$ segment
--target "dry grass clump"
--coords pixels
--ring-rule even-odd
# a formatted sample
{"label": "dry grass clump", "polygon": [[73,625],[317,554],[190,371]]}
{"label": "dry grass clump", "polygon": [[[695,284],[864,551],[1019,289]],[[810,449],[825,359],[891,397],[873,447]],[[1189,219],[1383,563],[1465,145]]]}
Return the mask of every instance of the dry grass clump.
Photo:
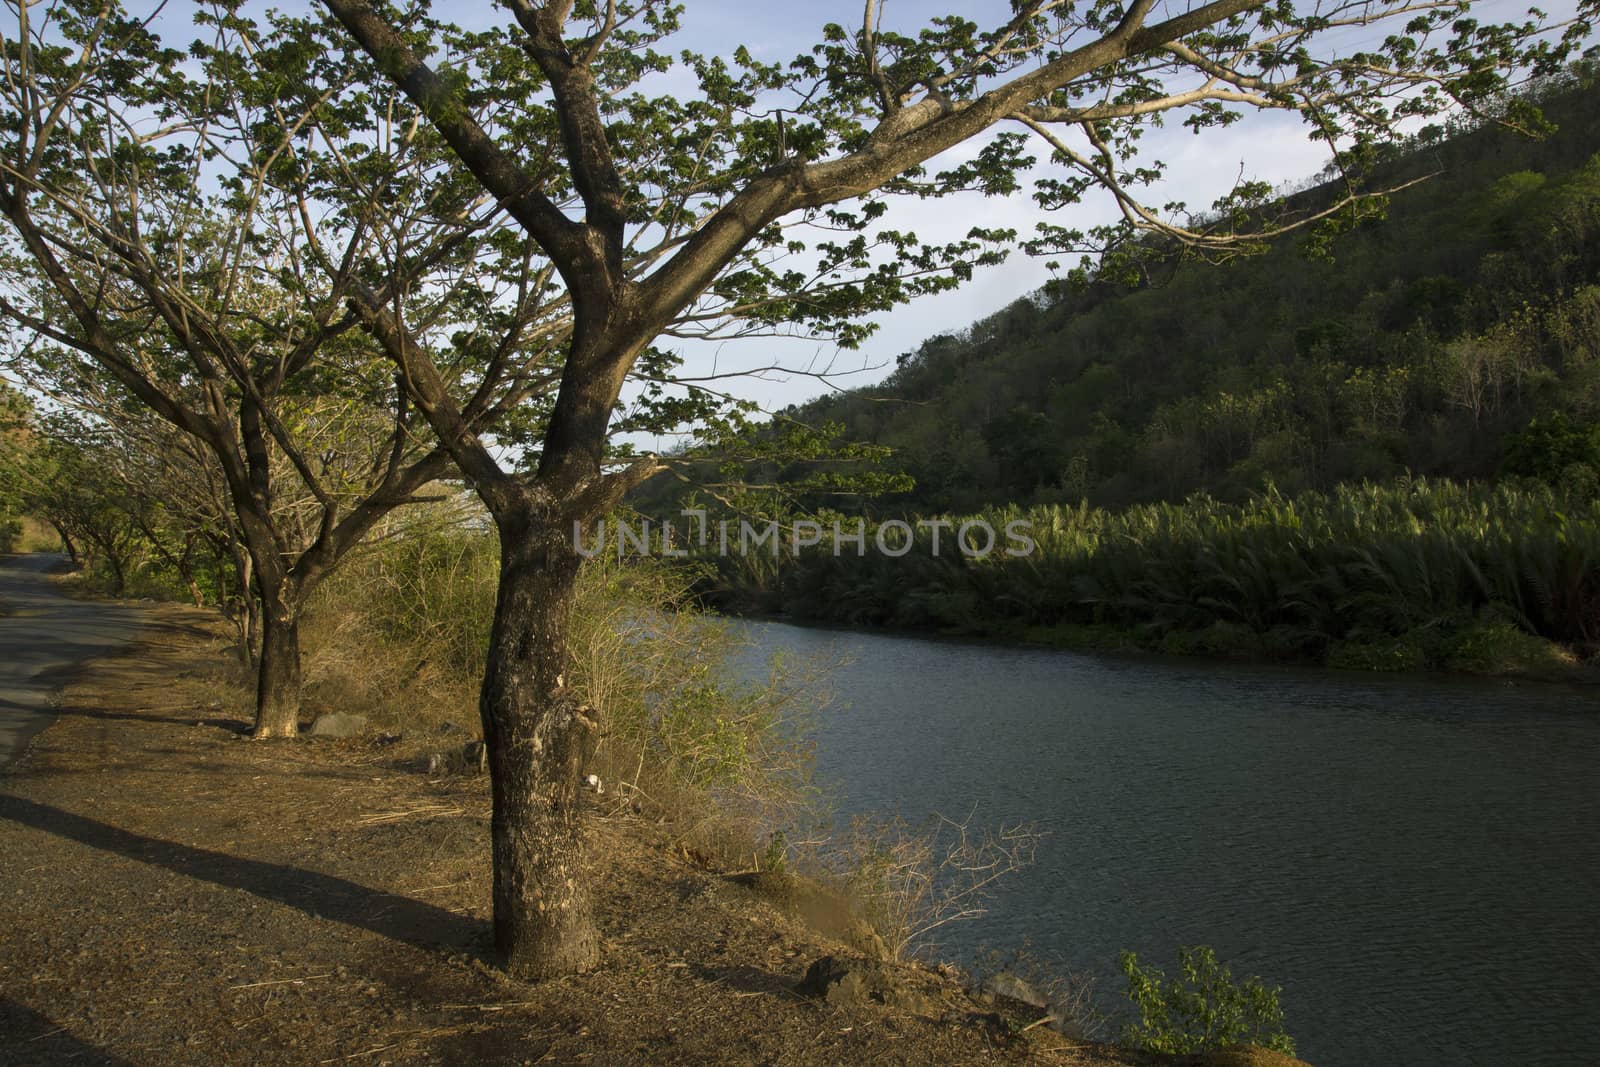
{"label": "dry grass clump", "polygon": [[854,902],[862,918],[878,933],[893,959],[935,958],[940,931],[950,924],[982,918],[999,883],[1033,863],[1044,835],[1035,825],[1022,823],[986,828],[976,826],[971,815],[961,821],[938,815],[917,827],[900,818],[856,816],[843,831],[828,836],[800,854],[798,863]]}

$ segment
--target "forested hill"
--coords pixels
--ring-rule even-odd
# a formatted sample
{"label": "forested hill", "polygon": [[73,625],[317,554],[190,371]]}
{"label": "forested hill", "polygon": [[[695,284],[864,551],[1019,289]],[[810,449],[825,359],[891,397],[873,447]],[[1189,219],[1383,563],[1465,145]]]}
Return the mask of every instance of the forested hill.
{"label": "forested hill", "polygon": [[[1101,282],[1079,293],[1034,293],[958,335],[934,337],[906,356],[885,383],[810,403],[792,412],[808,423],[839,422],[850,439],[892,446],[916,489],[873,505],[880,512],[962,512],[1002,503],[1092,502],[1103,506],[1183,497],[1197,490],[1235,499],[1272,485],[1286,493],[1405,473],[1475,478],[1494,475],[1532,419],[1585,443],[1557,458],[1585,460],[1600,405],[1600,92],[1591,81],[1540,104],[1557,132],[1537,142],[1494,129],[1472,131],[1412,152],[1390,165],[1389,179],[1436,171],[1437,176],[1394,197],[1387,218],[1366,222],[1332,243],[1332,262],[1308,257],[1301,241],[1223,265],[1186,264],[1138,291]],[[1523,447],[1523,464],[1551,461]]]}

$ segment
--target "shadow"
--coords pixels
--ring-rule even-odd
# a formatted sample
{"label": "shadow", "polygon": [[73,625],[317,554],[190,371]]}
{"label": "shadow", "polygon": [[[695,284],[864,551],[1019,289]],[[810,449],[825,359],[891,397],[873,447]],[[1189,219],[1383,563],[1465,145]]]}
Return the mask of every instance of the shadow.
{"label": "shadow", "polygon": [[20,1003],[0,996],[0,1032],[5,1034],[5,1047],[0,1050],[0,1061],[11,1067],[40,1066],[66,1063],[96,1065],[100,1067],[131,1067],[131,1062],[82,1041],[47,1017]]}
{"label": "shadow", "polygon": [[254,724],[249,720],[230,718],[204,717],[203,713],[197,716],[180,716],[145,714],[134,712],[116,712],[99,709],[62,706],[51,709],[56,716],[119,721],[188,727],[211,727],[242,735],[251,733]]}
{"label": "shadow", "polygon": [[149,837],[11,795],[0,793],[0,818],[40,830],[223,887],[247,892],[266,900],[292,907],[316,918],[330,919],[426,950],[442,949],[484,957],[489,938],[488,925],[413,899],[373,889],[328,874],[297,867],[244,858]]}
{"label": "shadow", "polygon": [[803,996],[796,992],[796,981],[783,975],[752,966],[744,965],[725,967],[716,967],[691,964],[690,973],[703,980],[720,984],[737,991],[749,993],[761,993],[795,999],[805,1000]]}

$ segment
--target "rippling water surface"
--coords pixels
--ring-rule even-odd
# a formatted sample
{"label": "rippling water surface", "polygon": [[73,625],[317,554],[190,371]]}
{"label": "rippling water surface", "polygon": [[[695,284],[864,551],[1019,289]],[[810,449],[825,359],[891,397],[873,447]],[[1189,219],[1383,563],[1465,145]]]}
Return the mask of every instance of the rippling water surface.
{"label": "rippling water surface", "polygon": [[1236,973],[1257,973],[1283,988],[1282,1003],[1302,1056],[1320,1067],[1369,1067],[1388,1064],[1511,1065],[1600,1063],[1600,704],[1586,690],[1485,681],[1425,680],[1130,659],[749,623],[753,659],[774,651],[846,658],[832,680],[837,701],[817,729],[819,773],[844,799],[845,810],[897,813],[911,820],[976,811],[978,822],[1033,819],[1050,833],[1037,866],[1010,879],[988,917],[945,939],[951,954],[1022,944],[1098,976],[1103,994],[1121,992],[1115,957],[1127,947],[1149,962],[1172,962],[1180,944],[1211,944]]}

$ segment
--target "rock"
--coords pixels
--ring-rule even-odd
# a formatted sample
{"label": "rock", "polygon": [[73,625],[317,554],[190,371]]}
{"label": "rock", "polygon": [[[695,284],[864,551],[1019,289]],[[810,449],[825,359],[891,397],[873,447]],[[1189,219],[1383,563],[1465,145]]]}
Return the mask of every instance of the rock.
{"label": "rock", "polygon": [[983,992],[999,997],[1005,997],[1033,1007],[1044,1009],[1049,1007],[1048,999],[1022,978],[1008,971],[1002,971],[985,979],[981,987]]}
{"label": "rock", "polygon": [[797,987],[797,993],[840,1007],[875,1003],[923,1015],[937,1015],[936,1009],[927,996],[911,988],[894,967],[882,961],[865,959],[856,960],[829,955],[814,961]]}
{"label": "rock", "polygon": [[830,955],[822,957],[812,963],[796,989],[802,995],[823,1000],[835,1005],[859,1002],[868,999],[874,986],[875,970],[868,967],[864,961],[853,961]]}
{"label": "rock", "polygon": [[1057,1032],[1075,1036],[1081,1036],[1071,1020],[1050,1002],[1049,997],[1023,978],[1009,971],[1001,971],[985,979],[976,993],[976,999],[983,1004],[989,1005],[1001,1000],[1007,1000],[1044,1013],[1044,1025]]}
{"label": "rock", "polygon": [[348,713],[335,713],[318,715],[311,725],[308,732],[310,736],[333,738],[348,738],[356,736],[366,728],[367,717]]}
{"label": "rock", "polygon": [[472,741],[457,749],[446,752],[431,752],[418,757],[416,768],[423,773],[431,775],[450,774],[483,773],[487,772],[487,749],[483,741]]}

